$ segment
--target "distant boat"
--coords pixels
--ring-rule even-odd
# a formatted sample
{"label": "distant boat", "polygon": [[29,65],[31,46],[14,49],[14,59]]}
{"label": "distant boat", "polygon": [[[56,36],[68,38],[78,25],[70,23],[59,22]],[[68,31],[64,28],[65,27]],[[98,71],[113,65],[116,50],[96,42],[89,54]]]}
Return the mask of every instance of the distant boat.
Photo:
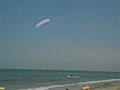
{"label": "distant boat", "polygon": [[67,75],[67,78],[80,78],[80,76],[78,75]]}

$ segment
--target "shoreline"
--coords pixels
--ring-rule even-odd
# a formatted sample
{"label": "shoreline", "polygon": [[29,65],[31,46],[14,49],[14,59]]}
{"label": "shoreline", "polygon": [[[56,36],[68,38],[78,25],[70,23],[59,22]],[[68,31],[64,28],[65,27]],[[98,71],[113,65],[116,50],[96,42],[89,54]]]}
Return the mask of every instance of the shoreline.
{"label": "shoreline", "polygon": [[90,90],[120,90],[120,81],[115,81],[111,82],[107,82],[99,83],[90,84],[80,85],[78,84],[70,86],[64,86],[62,87],[50,88],[46,90],[67,90],[65,89],[70,90],[82,90],[83,85],[84,86],[88,86],[86,85],[91,86],[92,89]]}

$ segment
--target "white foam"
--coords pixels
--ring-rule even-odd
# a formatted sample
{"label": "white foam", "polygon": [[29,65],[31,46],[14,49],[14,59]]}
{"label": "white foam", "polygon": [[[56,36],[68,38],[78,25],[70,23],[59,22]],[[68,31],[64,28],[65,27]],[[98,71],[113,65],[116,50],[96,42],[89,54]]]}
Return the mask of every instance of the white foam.
{"label": "white foam", "polygon": [[95,81],[91,81],[78,83],[80,85],[91,84],[104,83],[117,81],[120,81],[120,79],[108,79],[110,80],[105,80]]}
{"label": "white foam", "polygon": [[65,85],[55,85],[42,87],[34,88],[21,89],[18,90],[47,90],[53,88],[61,87],[74,85],[76,84],[67,84]]}
{"label": "white foam", "polygon": [[[18,90],[47,90],[53,88],[62,87],[76,85],[74,84],[67,84],[65,85],[54,85],[42,87],[34,88],[20,89]],[[80,85],[92,84],[103,83],[109,82],[120,81],[120,79],[111,79],[107,80],[93,81],[83,82],[77,83]]]}

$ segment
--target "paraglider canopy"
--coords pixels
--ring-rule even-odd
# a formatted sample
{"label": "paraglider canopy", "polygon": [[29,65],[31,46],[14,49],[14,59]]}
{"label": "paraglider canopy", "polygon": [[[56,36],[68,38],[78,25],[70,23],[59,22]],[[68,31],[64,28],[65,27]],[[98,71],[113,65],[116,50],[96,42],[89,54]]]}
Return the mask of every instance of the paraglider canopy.
{"label": "paraglider canopy", "polygon": [[50,19],[45,19],[41,21],[36,24],[36,28],[37,28],[50,21]]}

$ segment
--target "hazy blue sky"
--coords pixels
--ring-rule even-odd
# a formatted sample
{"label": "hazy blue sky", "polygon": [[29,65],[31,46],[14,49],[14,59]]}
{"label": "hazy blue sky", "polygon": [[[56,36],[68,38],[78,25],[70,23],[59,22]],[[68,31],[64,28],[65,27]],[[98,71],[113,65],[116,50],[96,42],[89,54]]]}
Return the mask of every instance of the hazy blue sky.
{"label": "hazy blue sky", "polygon": [[[120,71],[120,0],[0,0],[0,68],[22,68],[31,69],[29,68],[36,69],[57,69],[78,70],[89,70],[112,71]],[[37,23],[45,18],[49,18],[51,21],[40,27],[36,29],[35,26]]]}

